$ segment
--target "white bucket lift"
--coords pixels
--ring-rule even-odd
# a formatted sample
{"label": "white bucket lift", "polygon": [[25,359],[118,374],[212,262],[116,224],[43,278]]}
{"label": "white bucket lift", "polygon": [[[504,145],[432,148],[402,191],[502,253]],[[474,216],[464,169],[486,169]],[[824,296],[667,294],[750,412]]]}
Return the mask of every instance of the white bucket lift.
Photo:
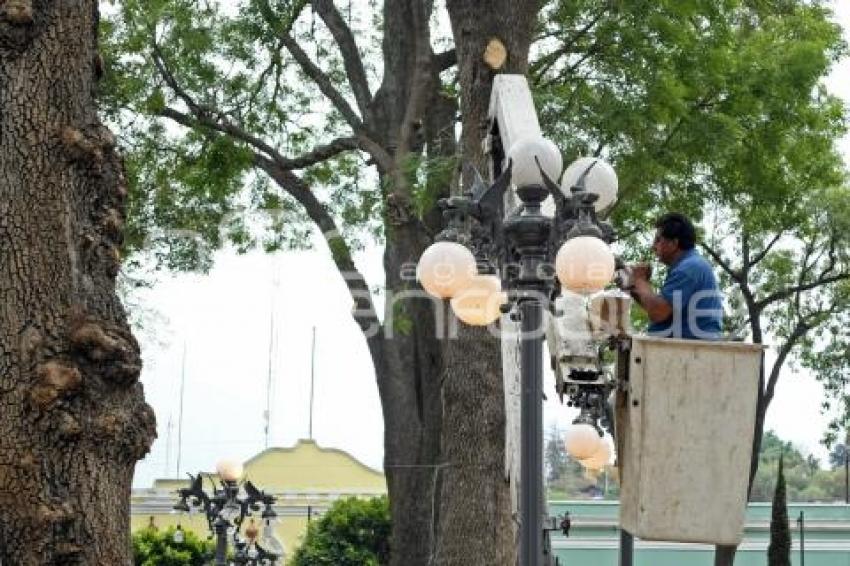
{"label": "white bucket lift", "polygon": [[727,342],[668,339],[632,336],[628,362],[627,388],[619,393],[615,419],[621,488],[620,519],[621,527],[636,537],[649,540],[737,545],[742,539],[756,410],[759,374],[762,352],[761,345]]}

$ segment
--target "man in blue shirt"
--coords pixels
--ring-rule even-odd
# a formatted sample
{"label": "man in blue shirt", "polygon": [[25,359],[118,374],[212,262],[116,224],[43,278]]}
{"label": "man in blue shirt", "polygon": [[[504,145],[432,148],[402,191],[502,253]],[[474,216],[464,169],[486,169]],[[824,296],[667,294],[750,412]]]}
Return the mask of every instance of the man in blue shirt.
{"label": "man in blue shirt", "polygon": [[666,279],[659,293],[654,292],[649,281],[651,274],[650,266],[644,265],[633,266],[633,285],[631,292],[634,299],[647,313],[651,323],[648,330],[651,335],[662,337],[709,340],[720,340],[722,324],[722,311],[721,298],[716,279],[710,264],[694,250],[696,235],[694,226],[688,218],[678,213],[668,213],[661,217],[656,224],[657,231],[653,245],[653,250],[657,258],[668,267]]}

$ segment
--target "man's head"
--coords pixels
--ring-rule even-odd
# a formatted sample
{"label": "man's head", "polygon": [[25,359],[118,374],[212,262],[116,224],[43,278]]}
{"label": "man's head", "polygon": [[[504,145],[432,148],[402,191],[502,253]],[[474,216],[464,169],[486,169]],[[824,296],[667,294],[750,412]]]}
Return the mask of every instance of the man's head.
{"label": "man's head", "polygon": [[684,252],[694,248],[696,236],[694,225],[687,217],[679,213],[666,213],[656,223],[656,234],[653,244],[653,250],[659,260],[666,265],[670,265]]}

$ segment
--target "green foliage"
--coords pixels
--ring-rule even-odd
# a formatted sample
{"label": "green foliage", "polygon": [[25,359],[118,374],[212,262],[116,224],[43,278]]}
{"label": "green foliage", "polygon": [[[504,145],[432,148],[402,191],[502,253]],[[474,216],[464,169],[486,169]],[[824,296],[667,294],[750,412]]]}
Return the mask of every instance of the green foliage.
{"label": "green foliage", "polygon": [[[628,260],[648,259],[652,220],[670,209],[685,212],[701,223],[704,248],[717,262],[727,307],[726,331],[734,335],[771,341],[788,350],[780,359],[775,376],[787,361],[812,369],[825,386],[836,417],[826,441],[832,441],[850,413],[844,384],[849,376],[850,310],[850,188],[836,142],[846,131],[843,105],[821,85],[832,65],[847,49],[825,3],[799,0],[654,2],[647,0],[601,3],[584,0],[560,0],[547,4],[541,19],[542,34],[531,70],[543,126],[565,151],[567,160],[582,154],[601,154],[615,164],[620,181],[620,200],[609,216],[622,235],[621,245]],[[776,382],[768,387],[768,403]]]}
{"label": "green foliage", "polygon": [[336,501],[321,518],[312,522],[309,526],[303,544],[296,550],[289,563],[293,566],[383,566],[389,563],[390,518],[388,501],[386,496],[367,500],[348,498]]}
{"label": "green foliage", "polygon": [[135,566],[201,566],[208,563],[209,558],[214,555],[214,545],[208,541],[202,540],[190,531],[184,531],[184,541],[180,543],[175,543],[173,539],[175,528],[160,530],[152,528],[146,528],[133,534],[132,539],[134,562]]}
{"label": "green foliage", "polygon": [[[287,29],[305,44],[314,45],[320,64],[344,92],[341,58],[331,50],[330,35],[299,19],[307,1],[247,0],[229,4],[188,0],[128,0],[110,3],[101,24],[101,43],[107,71],[99,97],[105,117],[121,135],[122,152],[126,155],[131,198],[123,255],[133,258],[138,252],[153,258],[158,266],[176,270],[209,269],[214,251],[228,244],[243,252],[258,246],[268,251],[308,247],[315,227],[288,190],[257,167],[257,157],[270,155],[266,148],[293,159],[335,138],[350,135],[294,61],[283,51],[279,34]],[[341,242],[356,250],[363,238],[380,237],[381,193],[376,183],[363,173],[360,159],[343,153],[303,169],[303,179],[337,220]],[[224,130],[215,126],[226,123],[233,127]]]}
{"label": "green foliage", "polygon": [[841,468],[846,465],[848,457],[848,452],[847,445],[843,444],[836,444],[829,455],[829,463],[832,468],[835,469]]}
{"label": "green foliage", "polygon": [[768,431],[763,436],[758,469],[751,492],[751,501],[771,501],[773,495],[780,458],[783,460],[783,475],[787,500],[795,502],[831,502],[844,500],[844,484],[843,469],[826,470],[821,468],[819,462],[810,455],[804,455],[789,442],[781,440],[775,433]]}
{"label": "green foliage", "polygon": [[768,566],[790,566],[791,536],[787,508],[785,482],[783,471],[783,463],[782,456],[780,456],[776,482],[776,486],[772,504],[772,512],[770,528],[770,542],[768,548]]}

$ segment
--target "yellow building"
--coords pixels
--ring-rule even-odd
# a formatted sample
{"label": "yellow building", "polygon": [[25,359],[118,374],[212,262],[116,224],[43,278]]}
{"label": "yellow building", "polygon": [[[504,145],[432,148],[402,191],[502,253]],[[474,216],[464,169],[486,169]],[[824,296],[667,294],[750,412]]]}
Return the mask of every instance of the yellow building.
{"label": "yellow building", "polygon": [[[255,486],[278,499],[274,507],[278,517],[276,533],[289,556],[300,543],[310,518],[321,514],[337,499],[352,496],[366,498],[386,494],[386,482],[382,472],[369,468],[345,451],[320,447],[314,440],[300,440],[293,448],[269,448],[244,463],[244,478],[250,480]],[[152,521],[159,529],[180,524],[184,529],[193,531],[203,538],[209,533],[204,516],[198,512],[189,516],[174,514],[171,509],[178,500],[177,490],[188,486],[188,479],[158,479],[150,489],[133,489],[131,501],[131,529],[135,531],[147,527]],[[216,473],[206,474],[211,477],[217,481]],[[204,488],[208,489],[210,482],[205,480]],[[258,526],[262,521],[257,517]]]}

